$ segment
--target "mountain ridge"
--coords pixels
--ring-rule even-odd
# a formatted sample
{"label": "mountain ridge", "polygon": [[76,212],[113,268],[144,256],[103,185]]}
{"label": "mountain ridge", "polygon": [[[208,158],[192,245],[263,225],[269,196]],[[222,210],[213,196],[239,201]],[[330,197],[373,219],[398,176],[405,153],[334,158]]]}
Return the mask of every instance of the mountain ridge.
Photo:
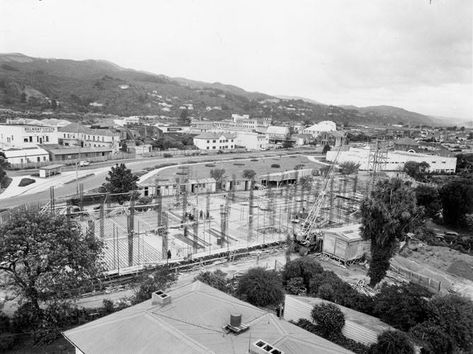
{"label": "mountain ridge", "polygon": [[395,119],[404,124],[434,124],[433,118],[397,107],[391,107],[391,112],[377,108],[366,109],[357,107],[351,108],[323,104],[311,99],[289,96],[274,96],[258,92],[249,92],[237,86],[218,82],[210,83],[178,77],[174,78],[165,75],[125,68],[106,60],[94,59],[80,60],[49,58],[37,58],[18,53],[0,54],[0,106],[18,110],[51,110],[59,112],[96,113],[123,115],[159,115],[173,117],[179,117],[183,109],[189,109],[192,116],[219,119],[229,118],[232,113],[245,113],[255,116],[270,116],[279,121],[308,121],[313,122],[330,119],[338,123],[347,125],[370,124],[388,125]]}

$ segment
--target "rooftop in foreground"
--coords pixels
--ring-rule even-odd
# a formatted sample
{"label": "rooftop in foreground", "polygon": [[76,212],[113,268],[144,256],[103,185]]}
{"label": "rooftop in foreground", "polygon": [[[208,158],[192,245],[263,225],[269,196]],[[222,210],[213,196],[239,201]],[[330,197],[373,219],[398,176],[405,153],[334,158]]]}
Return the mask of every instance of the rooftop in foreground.
{"label": "rooftop in foreground", "polygon": [[[206,353],[248,353],[259,339],[287,354],[350,353],[349,351],[322,338],[308,332],[267,312],[235,298],[198,281],[169,292],[171,302],[167,304],[155,304],[150,300],[65,332],[64,336],[82,353],[165,353],[169,354]],[[237,334],[223,330],[230,323],[230,314],[241,314],[242,324],[249,327],[247,331]]]}

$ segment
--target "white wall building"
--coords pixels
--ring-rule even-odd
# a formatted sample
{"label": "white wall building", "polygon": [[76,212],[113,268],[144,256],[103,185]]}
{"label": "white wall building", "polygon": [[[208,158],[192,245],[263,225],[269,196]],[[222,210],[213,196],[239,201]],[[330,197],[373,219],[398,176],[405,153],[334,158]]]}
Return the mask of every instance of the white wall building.
{"label": "white wall building", "polygon": [[289,135],[290,131],[289,127],[283,126],[269,126],[266,131],[266,134],[270,140],[282,140],[286,139]]}
{"label": "white wall building", "polygon": [[330,121],[322,121],[320,122],[315,124],[309,127],[304,129],[303,132],[305,134],[309,134],[313,136],[313,137],[317,137],[321,132],[325,132],[336,131],[336,125],[334,122]]}
{"label": "white wall building", "polygon": [[58,144],[58,127],[27,125],[0,124],[0,148],[19,148],[36,146],[34,144]]}
{"label": "white wall building", "polygon": [[15,165],[24,165],[32,163],[37,163],[46,162],[50,161],[49,153],[45,150],[37,146],[29,146],[31,147],[18,148],[14,148],[6,149],[2,151],[10,164]]}
{"label": "white wall building", "polygon": [[222,133],[215,133],[207,132],[196,136],[193,140],[195,146],[202,150],[221,150],[234,149],[236,144],[235,141],[236,137],[234,134]]}
{"label": "white wall building", "polygon": [[242,146],[249,150],[262,150],[267,148],[269,141],[268,137],[264,134],[253,132],[237,132],[236,135],[235,142],[237,146]]}
{"label": "white wall building", "polygon": [[[435,173],[455,173],[457,157],[447,157],[435,155],[422,154],[403,151],[388,151],[386,161],[380,165],[382,171],[398,171],[403,169],[405,163],[409,161],[419,162],[417,163],[426,162],[429,164],[428,172]],[[337,163],[339,164],[345,162],[354,162],[360,164],[360,170],[368,170],[369,164],[370,149],[368,147],[362,148],[356,148],[352,147],[346,151],[340,151]],[[326,157],[327,161],[334,161],[339,150],[332,150],[327,152]]]}
{"label": "white wall building", "polygon": [[67,146],[96,147],[102,147],[111,148],[115,152],[119,151],[120,134],[107,129],[94,129],[78,124],[74,123],[64,127],[59,128],[59,140],[62,145]]}

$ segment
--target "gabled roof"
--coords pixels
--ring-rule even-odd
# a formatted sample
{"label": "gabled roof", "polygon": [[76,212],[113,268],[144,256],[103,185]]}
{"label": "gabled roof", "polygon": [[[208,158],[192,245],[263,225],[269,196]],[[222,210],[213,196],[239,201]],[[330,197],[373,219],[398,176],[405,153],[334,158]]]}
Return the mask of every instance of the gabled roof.
{"label": "gabled roof", "polygon": [[[199,353],[248,353],[249,344],[261,339],[276,346],[287,354],[340,353],[351,353],[343,348],[276,317],[276,316],[215,289],[198,281],[166,293],[171,296],[171,303],[164,305],[153,305],[150,300],[65,332],[64,336],[83,353],[157,353],[176,354]],[[242,323],[250,326],[249,330],[238,335],[227,333],[222,329],[229,323],[230,314],[242,314]]]}
{"label": "gabled roof", "polygon": [[235,134],[223,133],[209,132],[205,132],[193,138],[196,139],[218,139],[223,136],[226,139],[233,139],[235,138]]}
{"label": "gabled roof", "polygon": [[289,132],[289,128],[285,126],[268,126],[267,130],[266,131],[267,134],[288,134]]}
{"label": "gabled roof", "polygon": [[411,138],[405,137],[407,138],[401,138],[394,141],[394,144],[399,145],[419,145],[419,143]]}

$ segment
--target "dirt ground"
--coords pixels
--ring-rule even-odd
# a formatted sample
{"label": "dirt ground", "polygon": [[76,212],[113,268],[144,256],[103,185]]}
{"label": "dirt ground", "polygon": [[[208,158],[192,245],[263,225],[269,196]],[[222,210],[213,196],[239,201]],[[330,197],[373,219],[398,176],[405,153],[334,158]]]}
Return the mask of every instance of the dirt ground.
{"label": "dirt ground", "polygon": [[411,246],[393,259],[394,264],[400,265],[413,271],[432,278],[441,282],[442,289],[446,291],[454,291],[466,296],[473,298],[473,256],[467,255],[447,247],[435,246],[421,244],[416,246]]}

